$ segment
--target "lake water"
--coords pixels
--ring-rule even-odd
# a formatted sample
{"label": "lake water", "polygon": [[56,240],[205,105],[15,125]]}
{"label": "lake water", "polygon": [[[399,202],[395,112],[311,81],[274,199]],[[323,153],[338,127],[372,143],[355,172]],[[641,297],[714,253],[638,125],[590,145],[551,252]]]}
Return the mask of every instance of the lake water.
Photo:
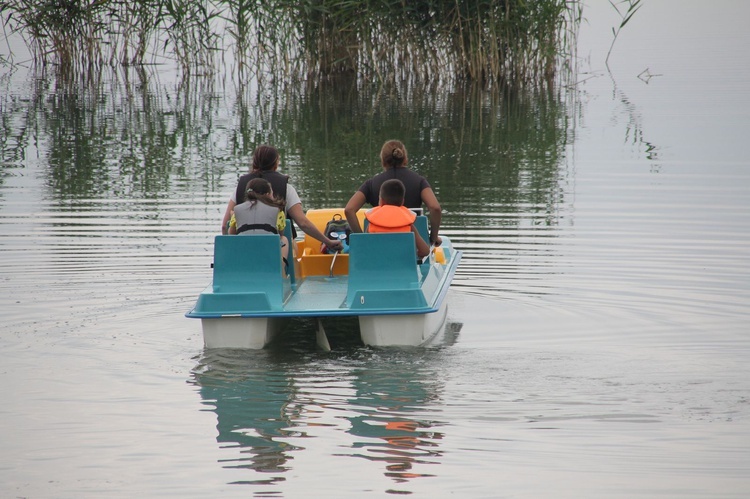
{"label": "lake water", "polygon": [[[273,90],[235,92],[231,85],[185,89],[156,70],[148,79],[105,84],[97,92],[67,91],[20,70],[1,68],[0,169],[0,443],[0,497],[435,497],[568,497],[741,498],[750,495],[750,65],[747,55],[750,4],[741,1],[693,2],[648,1],[622,31],[605,66],[617,14],[606,1],[587,7],[580,35],[577,85],[551,93],[494,96],[468,90],[420,96],[321,88],[284,96]],[[379,145],[392,136],[406,141],[413,167],[428,176],[445,209],[444,231],[465,254],[450,292],[448,334],[441,346],[424,350],[376,350],[358,345],[352,323],[332,327],[332,353],[317,350],[312,322],[296,321],[279,342],[262,351],[204,351],[199,322],[183,317],[210,278],[211,247],[226,201],[256,144],[267,141],[281,147],[283,171],[291,175],[307,208],[342,205],[365,178],[377,172]]]}

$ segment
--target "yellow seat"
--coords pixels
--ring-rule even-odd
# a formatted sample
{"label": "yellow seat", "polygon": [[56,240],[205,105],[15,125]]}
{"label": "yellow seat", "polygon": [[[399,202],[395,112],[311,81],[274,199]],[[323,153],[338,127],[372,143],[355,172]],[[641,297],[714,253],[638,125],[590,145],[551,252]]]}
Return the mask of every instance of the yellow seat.
{"label": "yellow seat", "polygon": [[[303,277],[318,275],[330,275],[331,265],[334,255],[321,253],[321,242],[306,234],[304,238],[297,246],[300,265],[300,272]],[[307,218],[323,233],[327,224],[336,213],[345,219],[344,208],[334,208],[332,209],[311,209],[306,214]],[[338,254],[333,270],[333,275],[348,275],[348,263],[349,254]],[[361,226],[363,226],[365,210],[360,210],[357,214]]]}

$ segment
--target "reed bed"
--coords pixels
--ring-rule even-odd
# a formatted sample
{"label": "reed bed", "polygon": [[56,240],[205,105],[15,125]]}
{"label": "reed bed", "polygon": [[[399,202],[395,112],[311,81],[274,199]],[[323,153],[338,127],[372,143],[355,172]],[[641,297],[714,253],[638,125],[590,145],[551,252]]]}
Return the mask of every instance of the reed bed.
{"label": "reed bed", "polygon": [[174,59],[185,74],[214,73],[228,54],[232,54],[232,76],[240,81],[271,78],[282,82],[349,74],[367,81],[399,82],[472,81],[488,85],[500,83],[515,85],[533,84],[549,80],[570,57],[582,9],[580,0],[422,0],[414,3],[401,0],[109,0],[14,0],[0,3],[6,32],[20,33],[31,47],[36,63],[74,71],[87,71],[102,65],[143,65],[156,56]]}

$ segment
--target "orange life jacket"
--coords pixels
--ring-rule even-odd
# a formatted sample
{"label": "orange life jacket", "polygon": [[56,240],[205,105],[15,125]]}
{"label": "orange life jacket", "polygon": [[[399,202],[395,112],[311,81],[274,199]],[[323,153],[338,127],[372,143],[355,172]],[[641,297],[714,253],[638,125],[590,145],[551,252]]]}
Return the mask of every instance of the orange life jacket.
{"label": "orange life jacket", "polygon": [[369,223],[367,231],[371,233],[394,232],[410,232],[413,224],[416,218],[416,214],[404,206],[382,205],[366,211],[365,216]]}

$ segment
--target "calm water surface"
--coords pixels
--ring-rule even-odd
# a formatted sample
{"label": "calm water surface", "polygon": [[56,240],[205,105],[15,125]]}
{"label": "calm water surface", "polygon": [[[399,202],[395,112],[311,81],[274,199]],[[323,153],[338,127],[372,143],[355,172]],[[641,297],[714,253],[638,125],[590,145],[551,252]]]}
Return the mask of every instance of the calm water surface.
{"label": "calm water surface", "polygon": [[[292,96],[219,87],[185,89],[157,74],[140,83],[106,83],[96,92],[70,91],[17,70],[0,76],[0,250],[0,442],[0,497],[390,497],[570,497],[741,498],[750,494],[750,210],[750,69],[745,50],[750,40],[743,23],[750,11],[744,2],[723,1],[704,5],[667,0],[647,3],[620,35],[606,70],[604,61],[617,17],[609,4],[589,6],[580,39],[578,86],[547,94],[490,95],[464,89],[427,96],[316,88]],[[413,167],[429,177],[446,211],[444,231],[465,254],[450,293],[449,325],[442,345],[426,350],[377,350],[361,347],[348,322],[331,324],[332,353],[317,351],[311,322],[295,321],[278,343],[258,352],[203,350],[200,323],[182,317],[210,278],[211,245],[227,199],[257,142],[272,142],[282,149],[282,169],[292,176],[307,208],[342,205],[363,180],[377,171],[379,145],[392,136],[406,141]]]}

